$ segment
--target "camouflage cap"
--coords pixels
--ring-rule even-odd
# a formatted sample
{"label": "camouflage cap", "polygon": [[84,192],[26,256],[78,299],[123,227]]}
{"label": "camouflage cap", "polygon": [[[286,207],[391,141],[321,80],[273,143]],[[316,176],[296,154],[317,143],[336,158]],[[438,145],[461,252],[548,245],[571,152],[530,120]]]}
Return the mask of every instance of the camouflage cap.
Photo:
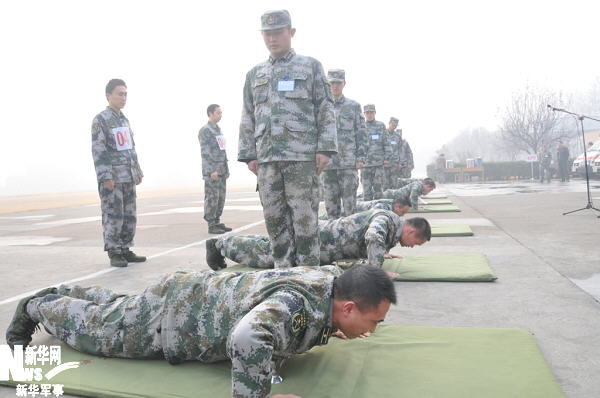
{"label": "camouflage cap", "polygon": [[328,78],[329,82],[345,82],[345,71],[342,69],[333,69],[328,71]]}
{"label": "camouflage cap", "polygon": [[389,122],[395,125],[398,125],[399,121],[400,120],[394,117],[390,117],[390,118]]}
{"label": "camouflage cap", "polygon": [[363,109],[364,109],[364,112],[376,112],[375,105],[373,104],[366,104]]}
{"label": "camouflage cap", "polygon": [[272,10],[264,13],[261,17],[261,31],[275,30],[286,27],[291,27],[291,16],[287,10]]}

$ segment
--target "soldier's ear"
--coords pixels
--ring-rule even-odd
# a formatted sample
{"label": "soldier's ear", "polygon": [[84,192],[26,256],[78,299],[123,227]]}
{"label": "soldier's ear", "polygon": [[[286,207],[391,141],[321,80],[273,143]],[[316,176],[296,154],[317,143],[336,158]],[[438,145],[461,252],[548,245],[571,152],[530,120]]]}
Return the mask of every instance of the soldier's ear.
{"label": "soldier's ear", "polygon": [[295,37],[294,36],[296,32],[296,28],[292,28],[291,27],[290,32],[291,37]]}

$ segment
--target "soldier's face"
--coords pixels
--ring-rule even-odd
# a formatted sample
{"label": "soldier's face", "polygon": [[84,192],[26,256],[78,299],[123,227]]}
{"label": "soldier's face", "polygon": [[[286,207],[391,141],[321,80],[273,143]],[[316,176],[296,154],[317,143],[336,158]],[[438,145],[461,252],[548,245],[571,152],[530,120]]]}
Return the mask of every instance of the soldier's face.
{"label": "soldier's face", "polygon": [[342,95],[343,89],[345,86],[345,82],[331,82],[331,92],[334,97],[339,97]]}
{"label": "soldier's face", "polygon": [[426,242],[425,238],[421,237],[420,232],[413,227],[407,224],[405,224],[399,240],[400,245],[403,247],[409,247],[420,246]]}
{"label": "soldier's face", "polygon": [[395,204],[394,206],[393,204],[393,212],[399,216],[401,217],[405,215],[410,209],[410,206],[400,206]]}
{"label": "soldier's face", "polygon": [[272,57],[279,58],[285,55],[291,48],[291,40],[295,33],[295,28],[283,28],[279,29],[265,31],[262,31],[263,40]]}
{"label": "soldier's face", "polygon": [[375,116],[376,112],[372,111],[367,111],[365,112],[364,112],[366,120],[368,121],[372,121],[375,120]]}
{"label": "soldier's face", "polygon": [[391,121],[388,125],[388,129],[391,131],[395,130],[397,126],[398,125],[392,122]]}
{"label": "soldier's face", "polygon": [[210,119],[213,123],[217,123],[221,120],[222,116],[222,111],[220,107],[217,107],[210,115],[209,117]]}
{"label": "soldier's face", "polygon": [[125,106],[127,98],[127,88],[124,86],[118,86],[113,89],[112,93],[106,94],[107,101],[110,107],[114,109],[120,110]]}
{"label": "soldier's face", "polygon": [[391,303],[387,300],[382,300],[377,307],[368,309],[360,310],[355,302],[351,301],[345,302],[340,310],[339,319],[336,319],[336,326],[349,338],[356,338],[365,333],[370,332],[374,332],[379,324],[384,320]]}
{"label": "soldier's face", "polygon": [[427,185],[423,185],[423,191],[422,195],[426,195],[430,193],[434,188],[431,186]]}

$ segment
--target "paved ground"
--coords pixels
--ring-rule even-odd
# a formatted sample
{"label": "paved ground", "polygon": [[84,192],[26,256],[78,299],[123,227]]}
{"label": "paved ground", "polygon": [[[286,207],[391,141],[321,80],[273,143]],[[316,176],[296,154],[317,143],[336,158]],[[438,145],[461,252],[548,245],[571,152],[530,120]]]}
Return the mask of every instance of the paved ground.
{"label": "paved ground", "polygon": [[[443,252],[484,252],[499,279],[493,283],[397,283],[399,302],[391,312],[386,323],[441,326],[522,328],[532,332],[563,389],[570,398],[586,398],[600,396],[600,379],[596,376],[600,361],[600,244],[600,214],[587,209],[564,217],[562,213],[586,205],[585,183],[573,181],[569,184],[554,183],[542,185],[537,183],[446,185],[439,190],[446,191],[463,212],[426,215],[434,223],[470,223],[475,233],[475,237],[437,238],[422,247],[411,249],[394,249],[393,253],[408,254]],[[107,285],[118,291],[139,292],[162,273],[182,269],[205,269],[203,240],[209,237],[202,216],[202,202],[199,195],[185,194],[139,199],[138,205],[139,220],[135,251],[150,256],[149,262],[122,269],[109,268],[102,249],[98,205],[89,205],[0,215],[0,273],[0,330],[5,331],[19,296],[52,284],[82,278],[81,284]],[[233,233],[265,233],[261,208],[256,193],[249,191],[229,192],[223,221],[237,229]],[[0,387],[0,397],[15,397],[14,389]],[[593,183],[592,195],[600,205],[600,184]],[[0,343],[5,343],[2,332]]]}

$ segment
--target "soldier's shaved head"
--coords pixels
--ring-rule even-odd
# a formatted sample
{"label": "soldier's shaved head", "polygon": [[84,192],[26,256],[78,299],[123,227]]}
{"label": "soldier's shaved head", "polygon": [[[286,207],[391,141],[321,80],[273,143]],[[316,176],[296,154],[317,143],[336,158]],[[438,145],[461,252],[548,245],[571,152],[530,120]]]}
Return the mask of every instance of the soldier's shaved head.
{"label": "soldier's shaved head", "polygon": [[365,310],[372,309],[378,306],[382,301],[386,300],[393,304],[397,302],[395,288],[393,283],[385,271],[380,268],[366,265],[356,265],[346,271],[334,281],[334,299],[339,300],[350,300],[355,302],[361,310]]}

